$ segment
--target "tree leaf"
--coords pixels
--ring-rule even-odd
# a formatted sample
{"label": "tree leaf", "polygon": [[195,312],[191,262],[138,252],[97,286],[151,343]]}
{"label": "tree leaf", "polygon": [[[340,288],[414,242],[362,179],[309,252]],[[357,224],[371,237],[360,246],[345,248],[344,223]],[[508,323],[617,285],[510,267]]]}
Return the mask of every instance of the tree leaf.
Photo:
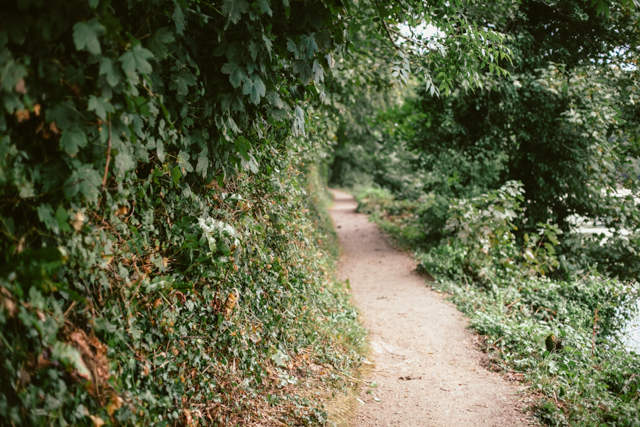
{"label": "tree leaf", "polygon": [[209,150],[205,147],[202,151],[198,157],[197,165],[196,166],[196,173],[200,173],[204,179],[204,177],[206,177],[209,165],[208,151]]}
{"label": "tree leaf", "polygon": [[91,95],[89,99],[87,111],[94,111],[97,116],[103,121],[106,121],[108,113],[114,113],[114,108],[107,100],[102,98],[98,98],[93,95]]}
{"label": "tree leaf", "polygon": [[251,102],[255,104],[259,104],[261,97],[264,97],[266,93],[266,87],[260,77],[256,74],[250,79],[246,79],[243,88],[243,94],[249,95]]}
{"label": "tree leaf", "polygon": [[105,28],[94,18],[89,21],[76,23],[73,28],[73,39],[77,50],[86,50],[93,54],[101,54],[101,49],[98,37],[105,33]]}
{"label": "tree leaf", "polygon": [[62,136],[60,140],[60,147],[68,154],[73,157],[78,153],[79,149],[85,147],[87,144],[87,139],[85,133],[80,130],[76,128],[72,130],[62,130]]}
{"label": "tree leaf", "polygon": [[174,11],[172,15],[176,29],[176,31],[179,35],[183,35],[185,27],[185,17],[184,13],[179,5],[180,4],[176,4]]}
{"label": "tree leaf", "polygon": [[58,233],[59,231],[59,222],[57,218],[57,213],[54,217],[54,212],[50,204],[46,203],[40,204],[37,209],[37,212],[39,220],[44,223],[48,230]]}
{"label": "tree leaf", "polygon": [[136,72],[147,74],[151,73],[153,69],[151,65],[147,60],[153,57],[153,53],[147,49],[144,48],[139,45],[135,45],[131,51],[126,52],[120,56],[119,60],[122,64],[122,69],[129,78],[136,78]]}
{"label": "tree leaf", "polygon": [[112,60],[109,58],[103,57],[100,61],[100,65],[99,74],[104,75],[107,82],[111,87],[115,87],[119,83],[120,79],[117,72]]}
{"label": "tree leaf", "polygon": [[186,95],[188,92],[188,86],[192,86],[196,85],[196,78],[187,70],[183,70],[179,72],[181,73],[173,74],[171,77],[172,83],[171,88],[176,89],[179,95]]}
{"label": "tree leaf", "polygon": [[223,15],[228,18],[228,22],[232,22],[236,25],[240,20],[242,14],[248,12],[249,6],[246,0],[224,0],[221,11]]}
{"label": "tree leaf", "polygon": [[319,83],[324,81],[324,71],[322,67],[317,60],[316,61],[315,59],[312,67],[313,79],[316,84],[320,84]]}
{"label": "tree leaf", "polygon": [[294,60],[293,63],[293,68],[294,74],[298,75],[303,85],[307,85],[311,80],[313,74],[311,68],[308,63],[304,60]]}
{"label": "tree leaf", "polygon": [[221,71],[226,74],[230,74],[229,80],[233,87],[236,88],[240,87],[248,78],[246,73],[243,68],[234,63],[225,63],[223,66]]}
{"label": "tree leaf", "polygon": [[63,232],[68,232],[72,229],[71,228],[68,221],[69,217],[67,212],[62,206],[58,206],[58,207],[55,213],[55,217],[57,222],[58,229],[62,231]]}
{"label": "tree leaf", "polygon": [[240,135],[235,141],[235,146],[237,150],[245,161],[249,161],[250,159],[248,154],[248,150],[251,148],[250,142]]}
{"label": "tree leaf", "polygon": [[260,10],[263,14],[267,14],[271,17],[273,13],[270,7],[270,4],[269,0],[258,0],[257,2]]}

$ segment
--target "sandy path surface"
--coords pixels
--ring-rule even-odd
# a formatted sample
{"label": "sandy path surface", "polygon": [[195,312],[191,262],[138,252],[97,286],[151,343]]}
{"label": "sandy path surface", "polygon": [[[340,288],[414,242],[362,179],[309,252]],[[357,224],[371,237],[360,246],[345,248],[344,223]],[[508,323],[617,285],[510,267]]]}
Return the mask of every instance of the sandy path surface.
{"label": "sandy path surface", "polygon": [[424,279],[416,274],[414,262],[405,254],[389,245],[375,223],[370,223],[365,215],[355,213],[356,203],[350,195],[334,190],[335,203],[331,213],[343,250],[338,274],[341,279],[349,279],[356,304],[362,311],[365,326],[369,329],[374,368],[367,378],[360,397],[364,404],[359,407],[353,425],[357,427],[380,426],[528,426],[524,414],[516,409],[522,406],[517,395],[518,388],[505,380],[501,375],[489,371],[481,366],[482,353],[473,347],[474,338],[460,312],[436,293],[425,286]]}

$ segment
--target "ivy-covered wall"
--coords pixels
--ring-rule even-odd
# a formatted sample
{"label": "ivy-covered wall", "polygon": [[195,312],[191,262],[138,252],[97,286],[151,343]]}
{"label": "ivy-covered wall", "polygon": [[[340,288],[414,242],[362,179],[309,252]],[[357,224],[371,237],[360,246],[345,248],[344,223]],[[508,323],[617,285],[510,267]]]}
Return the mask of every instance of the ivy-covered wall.
{"label": "ivy-covered wall", "polygon": [[312,396],[291,392],[297,384],[330,380],[359,360],[354,351],[362,336],[344,290],[333,282],[328,257],[317,232],[318,210],[305,190],[308,181],[299,166],[312,155],[305,139],[305,116],[300,102],[318,94],[317,85],[334,63],[330,53],[342,40],[343,22],[329,18],[341,12],[341,1],[292,1],[80,0],[7,1],[0,5],[0,319],[0,425],[233,425],[278,422],[295,425],[324,422],[326,414]]}

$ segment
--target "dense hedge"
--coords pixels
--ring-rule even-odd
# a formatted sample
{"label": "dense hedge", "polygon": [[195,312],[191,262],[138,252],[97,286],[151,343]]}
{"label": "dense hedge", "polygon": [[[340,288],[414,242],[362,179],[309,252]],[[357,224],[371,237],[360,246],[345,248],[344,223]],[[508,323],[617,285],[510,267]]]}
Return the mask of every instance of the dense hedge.
{"label": "dense hedge", "polygon": [[249,424],[274,418],[289,425],[324,421],[325,414],[310,396],[290,393],[293,383],[309,381],[306,375],[316,369],[318,380],[336,377],[336,370],[347,369],[358,357],[351,352],[359,337],[354,314],[341,288],[332,284],[325,254],[312,224],[316,219],[303,190],[307,179],[297,171],[309,145],[290,138],[304,135],[305,116],[299,102],[317,92],[316,85],[333,63],[329,52],[342,37],[342,24],[324,18],[340,13],[340,1],[183,1],[92,0],[88,1],[3,1],[0,9],[0,275],[0,425],[205,424]]}

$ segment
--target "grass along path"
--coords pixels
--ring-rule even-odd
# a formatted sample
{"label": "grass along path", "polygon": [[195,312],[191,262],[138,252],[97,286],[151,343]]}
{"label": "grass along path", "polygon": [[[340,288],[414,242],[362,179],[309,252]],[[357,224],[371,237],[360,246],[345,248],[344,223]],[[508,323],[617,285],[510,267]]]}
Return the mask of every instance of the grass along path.
{"label": "grass along path", "polygon": [[340,280],[349,279],[356,304],[362,311],[365,325],[369,331],[374,367],[365,379],[360,398],[363,402],[357,410],[353,424],[357,427],[380,426],[524,426],[530,424],[520,409],[524,405],[517,394],[518,386],[511,384],[502,376],[483,368],[484,355],[474,347],[475,336],[467,329],[467,324],[460,312],[435,292],[427,288],[422,277],[415,273],[415,265],[409,256],[389,245],[376,224],[369,222],[366,215],[354,212],[357,204],[351,195],[334,190],[335,203],[331,213],[343,250],[338,273]]}

